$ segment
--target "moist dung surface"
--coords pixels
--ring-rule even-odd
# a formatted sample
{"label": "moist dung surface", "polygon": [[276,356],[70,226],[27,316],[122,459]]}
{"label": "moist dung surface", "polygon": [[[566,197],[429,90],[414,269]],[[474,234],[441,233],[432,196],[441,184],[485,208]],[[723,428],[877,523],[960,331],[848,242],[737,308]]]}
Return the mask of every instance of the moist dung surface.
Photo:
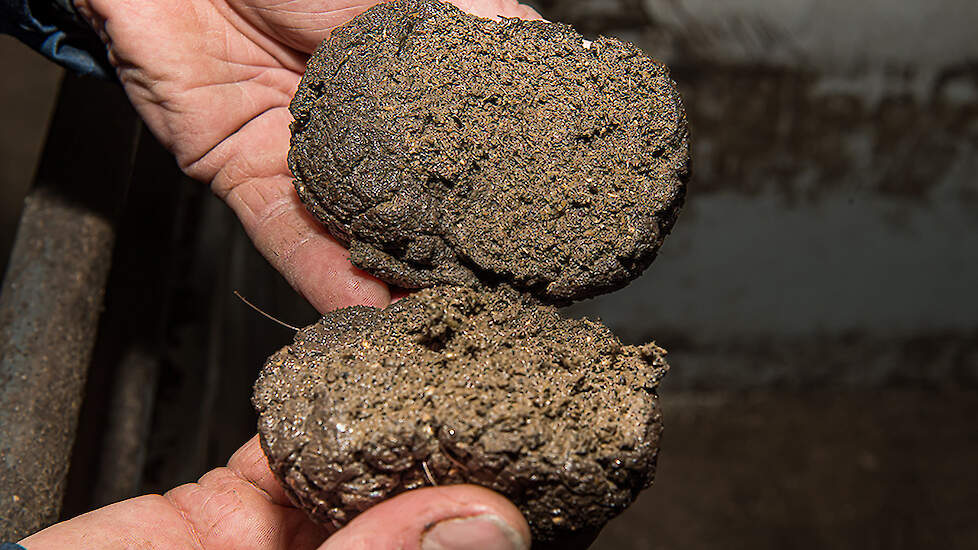
{"label": "moist dung surface", "polygon": [[270,357],[258,381],[253,401],[260,414],[259,433],[271,467],[294,501],[320,523],[340,527],[364,510],[400,492],[435,484],[475,483],[499,492],[514,502],[527,519],[536,542],[556,541],[579,531],[595,531],[630,504],[653,479],[661,426],[656,387],[667,369],[662,350],[654,345],[624,347],[604,325],[590,320],[563,320],[554,309],[511,291],[484,292],[465,287],[442,287],[418,292],[382,310],[360,306],[334,311],[296,334],[294,343]]}
{"label": "moist dung surface", "polygon": [[443,284],[476,285],[501,281],[555,303],[583,298],[622,287],[648,267],[679,213],[689,172],[688,129],[680,98],[665,66],[632,45],[603,36],[589,45],[567,25],[538,21],[505,20],[501,23],[477,18],[436,0],[381,3],[338,30],[314,52],[290,109],[295,117],[289,161],[299,196],[335,237],[348,246],[353,263],[392,284],[410,289]]}

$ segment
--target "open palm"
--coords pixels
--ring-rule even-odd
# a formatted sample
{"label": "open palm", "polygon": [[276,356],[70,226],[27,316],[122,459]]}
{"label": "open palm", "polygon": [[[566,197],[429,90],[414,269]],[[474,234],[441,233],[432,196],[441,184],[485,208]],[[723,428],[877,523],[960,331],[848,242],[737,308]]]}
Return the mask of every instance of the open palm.
{"label": "open palm", "polygon": [[[226,467],[211,471],[197,482],[179,487],[163,495],[148,495],[117,503],[48,528],[20,542],[28,550],[75,548],[95,549],[242,550],[416,550],[459,548],[486,550],[527,550],[529,538],[528,527],[516,508],[500,496],[484,488],[465,485],[430,488],[405,493],[371,508],[326,540],[328,532],[312,523],[302,512],[292,507],[270,470],[255,437],[233,456]],[[434,534],[433,525],[448,523],[449,527],[466,518],[476,518],[476,523],[469,522],[462,538],[447,532],[442,544],[422,545],[423,536]],[[497,543],[501,529],[504,544]]]}
{"label": "open palm", "polygon": [[[357,304],[384,306],[390,301],[390,290],[382,283],[351,265],[346,251],[305,211],[292,187],[287,158],[291,117],[287,107],[298,85],[309,53],[334,29],[378,2],[371,0],[75,0],[78,8],[99,32],[108,47],[109,56],[130,99],[151,130],[174,155],[185,173],[208,184],[235,212],[257,248],[284,277],[320,311]],[[538,17],[534,11],[511,0],[454,0],[455,5],[479,16]]]}
{"label": "open palm", "polygon": [[[350,265],[346,251],[305,211],[293,188],[287,162],[290,117],[288,105],[301,77],[308,54],[334,29],[377,2],[368,0],[75,0],[77,7],[101,35],[128,96],[151,130],[173,154],[186,174],[207,183],[234,210],[259,250],[319,311],[356,304],[387,305],[391,292],[384,284]],[[363,550],[416,549],[432,525],[447,519],[491,516],[513,544],[491,546],[491,532],[469,524],[464,530],[473,548],[525,548],[529,530],[516,509],[503,498],[487,490],[471,486],[437,487],[406,493],[370,509],[320,545],[329,533],[311,523],[303,513],[291,506],[268,467],[255,438],[233,456],[229,464],[166,494],[145,496],[118,503],[49,528],[22,541],[29,550],[48,548],[141,548],[274,550],[316,548],[353,548]],[[536,13],[512,0],[454,0],[462,8],[481,16],[536,17]]]}

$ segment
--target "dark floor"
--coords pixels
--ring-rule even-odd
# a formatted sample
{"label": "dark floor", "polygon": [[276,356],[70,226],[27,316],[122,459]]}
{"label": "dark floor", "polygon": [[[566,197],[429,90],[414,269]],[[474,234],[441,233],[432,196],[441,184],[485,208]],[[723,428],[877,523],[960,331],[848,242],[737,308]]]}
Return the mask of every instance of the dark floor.
{"label": "dark floor", "polygon": [[797,548],[869,549],[978,548],[978,394],[971,392],[890,390],[843,393],[826,392],[696,393],[664,394],[666,431],[655,485],[605,530],[594,548],[603,550],[748,548],[753,549]]}

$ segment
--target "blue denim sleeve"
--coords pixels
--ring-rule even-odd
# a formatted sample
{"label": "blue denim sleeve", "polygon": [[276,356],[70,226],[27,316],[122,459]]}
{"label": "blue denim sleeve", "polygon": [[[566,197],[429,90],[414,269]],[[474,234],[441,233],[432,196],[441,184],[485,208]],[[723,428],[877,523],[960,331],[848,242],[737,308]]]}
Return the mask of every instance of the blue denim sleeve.
{"label": "blue denim sleeve", "polygon": [[10,34],[50,59],[77,73],[109,79],[114,78],[114,73],[107,61],[104,46],[93,31],[76,14],[70,0],[0,0],[0,33]]}
{"label": "blue denim sleeve", "polygon": [[0,550],[26,550],[21,546],[17,544],[11,543],[0,543]]}

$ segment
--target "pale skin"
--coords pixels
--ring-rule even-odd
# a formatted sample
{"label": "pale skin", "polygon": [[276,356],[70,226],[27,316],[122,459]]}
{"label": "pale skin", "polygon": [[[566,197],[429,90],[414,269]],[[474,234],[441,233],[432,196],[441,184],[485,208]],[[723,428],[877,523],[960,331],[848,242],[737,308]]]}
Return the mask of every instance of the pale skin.
{"label": "pale skin", "polygon": [[[173,153],[184,172],[207,185],[232,208],[260,252],[320,312],[357,304],[387,306],[392,291],[383,283],[351,265],[346,251],[306,212],[295,193],[286,160],[289,146],[289,103],[301,77],[308,54],[334,29],[377,2],[368,0],[74,0],[78,9],[101,35],[128,96],[153,133]],[[20,542],[30,550],[53,548],[153,548],[209,550],[349,549],[366,550],[418,549],[426,531],[441,520],[491,515],[508,525],[519,540],[530,541],[527,524],[514,506],[496,493],[474,486],[434,487],[406,493],[373,507],[335,533],[311,523],[302,511],[293,507],[272,474],[255,437],[231,457],[227,467],[210,471],[199,480],[159,495],[148,495],[114,504],[48,528]],[[484,17],[539,18],[533,10],[512,0],[452,0],[459,8]]]}
{"label": "pale skin", "polygon": [[[232,208],[260,252],[320,312],[356,304],[384,306],[390,302],[390,291],[384,284],[349,264],[347,252],[308,214],[296,196],[287,164],[291,116],[287,108],[300,80],[308,54],[335,28],[378,1],[372,0],[75,0],[76,5],[107,43],[110,58],[133,105],[156,136],[173,153],[184,172],[205,183]],[[534,11],[511,0],[453,0],[460,7],[479,16],[539,17]]]}
{"label": "pale skin", "polygon": [[154,548],[179,550],[417,550],[427,528],[442,520],[491,514],[501,518],[526,541],[530,541],[528,527],[517,509],[501,496],[483,488],[465,485],[427,488],[406,493],[373,507],[333,534],[311,522],[303,512],[293,507],[269,469],[256,437],[236,452],[225,467],[208,472],[198,482],[177,487],[163,495],[146,495],[111,505],[48,528],[20,542],[29,550],[73,548],[104,549]]}

